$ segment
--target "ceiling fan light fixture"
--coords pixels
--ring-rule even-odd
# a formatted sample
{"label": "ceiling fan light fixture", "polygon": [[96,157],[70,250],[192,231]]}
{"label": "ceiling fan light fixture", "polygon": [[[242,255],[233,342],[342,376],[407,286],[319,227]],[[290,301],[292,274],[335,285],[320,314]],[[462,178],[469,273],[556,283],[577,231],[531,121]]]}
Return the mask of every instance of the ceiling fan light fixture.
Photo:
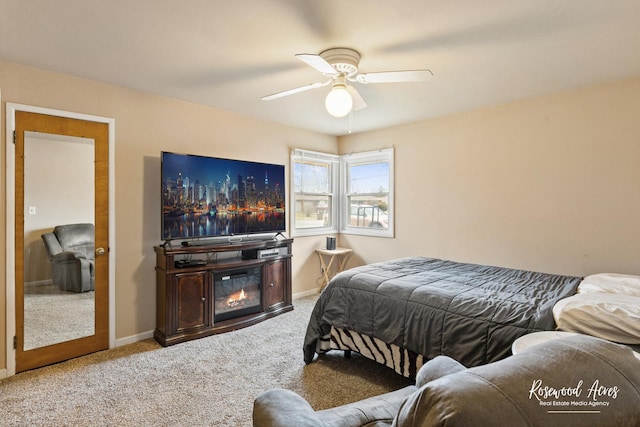
{"label": "ceiling fan light fixture", "polygon": [[353,106],[353,100],[351,95],[344,84],[334,84],[333,88],[326,97],[325,102],[325,106],[328,113],[333,116],[338,118],[346,116],[351,110]]}
{"label": "ceiling fan light fixture", "polygon": [[340,47],[342,48],[329,48],[317,54],[311,54],[303,53],[294,55],[299,59],[329,78],[323,82],[318,82],[268,95],[261,98],[263,100],[271,100],[332,84],[332,88],[325,98],[325,108],[331,116],[339,118],[347,115],[352,111],[359,111],[368,106],[357,90],[350,83],[366,84],[374,83],[418,82],[427,80],[434,76],[429,69],[388,71],[378,72],[360,73],[358,68],[361,57],[359,52],[350,48]]}

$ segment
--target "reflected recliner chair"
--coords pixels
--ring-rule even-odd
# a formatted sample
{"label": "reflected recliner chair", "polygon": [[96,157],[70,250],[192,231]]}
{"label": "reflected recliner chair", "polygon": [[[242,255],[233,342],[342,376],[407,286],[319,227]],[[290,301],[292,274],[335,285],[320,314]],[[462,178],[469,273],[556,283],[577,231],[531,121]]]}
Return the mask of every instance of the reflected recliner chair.
{"label": "reflected recliner chair", "polygon": [[94,225],[89,223],[79,224],[59,225],[54,228],[53,232],[42,234],[42,238],[52,265],[52,282],[62,290],[77,292],[94,291],[94,262],[95,258],[94,251]]}

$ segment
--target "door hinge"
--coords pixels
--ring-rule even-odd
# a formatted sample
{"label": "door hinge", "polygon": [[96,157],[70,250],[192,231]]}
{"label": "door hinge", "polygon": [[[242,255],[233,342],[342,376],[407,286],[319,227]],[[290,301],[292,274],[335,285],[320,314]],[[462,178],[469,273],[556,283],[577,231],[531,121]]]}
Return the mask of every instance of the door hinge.
{"label": "door hinge", "polygon": [[17,136],[16,137],[16,132],[14,129],[13,134],[13,143],[16,144],[16,140]]}
{"label": "door hinge", "polygon": [[13,339],[13,349],[16,350],[17,350],[17,336],[14,336]]}

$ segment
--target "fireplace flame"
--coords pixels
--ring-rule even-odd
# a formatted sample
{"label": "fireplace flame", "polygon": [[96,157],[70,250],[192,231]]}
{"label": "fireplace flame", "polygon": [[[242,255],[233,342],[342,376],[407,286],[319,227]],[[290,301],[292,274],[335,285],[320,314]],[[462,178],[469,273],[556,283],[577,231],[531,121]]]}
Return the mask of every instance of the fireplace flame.
{"label": "fireplace flame", "polygon": [[227,304],[229,307],[234,307],[239,305],[243,303],[244,302],[242,301],[246,299],[246,295],[244,289],[243,287],[240,292],[235,293],[230,296],[228,301]]}

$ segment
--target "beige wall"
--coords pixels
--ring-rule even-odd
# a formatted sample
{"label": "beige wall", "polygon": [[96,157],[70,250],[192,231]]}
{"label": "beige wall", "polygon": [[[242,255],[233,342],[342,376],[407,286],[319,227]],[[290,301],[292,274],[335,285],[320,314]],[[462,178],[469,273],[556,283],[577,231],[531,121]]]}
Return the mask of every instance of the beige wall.
{"label": "beige wall", "polygon": [[[575,91],[338,139],[342,153],[396,146],[396,238],[390,239],[340,235],[340,245],[353,247],[357,253],[350,265],[418,254],[459,260],[578,275],[604,271],[640,274],[640,78]],[[159,152],[166,150],[288,164],[290,147],[337,153],[338,145],[335,138],[251,119],[227,112],[8,63],[0,63],[0,88],[2,92],[2,128],[5,123],[4,101],[116,118],[116,338],[123,338],[149,331],[155,328],[155,283],[153,246],[160,242]],[[313,250],[324,245],[324,236],[295,239],[293,267],[294,294],[315,288],[320,266]],[[0,241],[5,242],[5,168],[0,174]],[[0,369],[6,368],[6,330],[4,310],[0,316]],[[0,307],[5,307],[6,282],[0,275]],[[0,270],[5,272],[5,246],[0,244]],[[0,164],[4,165],[6,144],[3,131]]]}
{"label": "beige wall", "polygon": [[573,275],[585,275],[598,272],[640,273],[640,78],[617,82],[383,130],[339,138],[340,152],[351,152],[395,145],[396,239],[388,239],[341,235],[339,244],[354,248],[357,255],[352,264],[365,263],[404,256],[419,255]]}
{"label": "beige wall", "polygon": [[[107,117],[115,118],[116,242],[116,339],[151,331],[155,328],[155,262],[153,246],[160,243],[160,151],[164,150],[285,164],[288,168],[290,149],[294,147],[337,153],[337,138],[252,119],[228,112],[85,80],[0,61],[0,89],[2,93],[2,134],[0,186],[0,241],[5,242],[6,205],[5,176],[5,103],[10,102]],[[296,238],[293,248],[293,292],[298,293],[315,288],[318,269],[312,250],[323,243],[320,238]],[[6,317],[5,312],[6,286],[4,272],[0,277],[0,370],[6,367]],[[6,269],[5,245],[0,246],[0,272]]]}

